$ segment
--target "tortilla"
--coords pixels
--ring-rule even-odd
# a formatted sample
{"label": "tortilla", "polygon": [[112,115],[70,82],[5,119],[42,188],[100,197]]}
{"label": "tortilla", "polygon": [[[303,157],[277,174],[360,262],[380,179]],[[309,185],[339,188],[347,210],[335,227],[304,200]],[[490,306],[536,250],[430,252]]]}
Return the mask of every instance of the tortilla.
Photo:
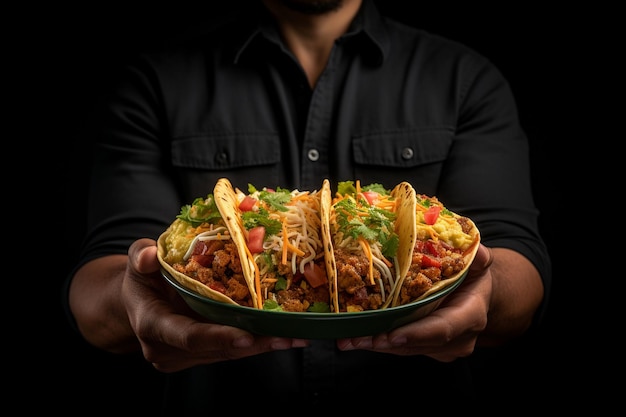
{"label": "tortilla", "polygon": [[330,181],[324,178],[320,193],[320,209],[324,258],[328,275],[329,287],[329,291],[331,300],[330,307],[332,312],[339,312],[338,298],[337,277],[335,260],[332,247],[332,239],[330,227],[330,211],[332,199]]}
{"label": "tortilla", "polygon": [[401,182],[392,190],[391,194],[397,201],[396,213],[397,213],[396,219],[394,224],[396,233],[400,236],[398,251],[398,267],[397,276],[402,277],[406,275],[411,263],[411,258],[416,238],[415,223],[416,219],[415,210],[415,198],[416,194],[412,185],[407,182]]}
{"label": "tortilla", "polygon": [[[397,254],[398,266],[396,273],[396,279],[392,293],[395,293],[398,284],[407,273],[411,264],[411,259],[415,244],[416,239],[415,222],[416,217],[415,212],[415,191],[412,185],[407,182],[401,182],[392,190],[391,195],[397,200],[396,212],[397,216],[394,225],[396,233],[400,236]],[[383,308],[386,308],[392,305],[393,295],[385,300]]]}
{"label": "tortilla", "polygon": [[235,193],[235,201],[229,202],[234,214],[226,219],[243,232],[232,235],[240,248],[245,251],[250,267],[244,268],[244,273],[250,285],[256,293],[258,309],[295,312],[329,312],[332,301],[325,261],[323,231],[320,202],[321,191],[302,191],[279,188],[275,190],[266,188],[258,189],[249,183],[247,193],[236,188]]}
{"label": "tortilla", "polygon": [[414,194],[413,215],[408,211],[409,203],[403,210],[403,214],[398,216],[398,227],[407,234],[412,230],[415,236],[404,240],[404,245],[410,245],[410,255],[401,258],[406,264],[401,265],[402,272],[395,286],[391,306],[402,305],[422,299],[451,285],[460,279],[466,273],[476,254],[480,241],[480,233],[475,224],[468,218],[448,210],[437,198],[404,190],[407,196]]}
{"label": "tortilla", "polygon": [[[181,212],[168,228],[157,239],[157,257],[162,267],[181,285],[216,301],[232,304],[255,306],[255,294],[245,277],[246,263],[241,263],[242,255],[241,246],[236,242],[240,238],[241,232],[234,222],[225,220],[232,218],[230,206],[232,198],[227,189],[218,183],[221,187],[216,187],[215,194],[210,194],[205,198],[198,198],[190,205],[182,206]],[[220,273],[214,271],[212,262],[216,254],[221,255]]]}
{"label": "tortilla", "polygon": [[229,180],[225,178],[220,178],[215,185],[214,192],[216,203],[229,230],[233,240],[237,246],[239,256],[244,276],[246,280],[253,302],[254,308],[262,308],[260,296],[254,282],[251,278],[254,274],[255,265],[245,243],[244,226],[241,218],[237,212],[238,202],[236,193]]}
{"label": "tortilla", "polygon": [[[408,258],[412,248],[410,241],[414,237],[413,229],[406,222],[396,224],[398,210],[414,213],[414,198],[413,189],[407,182],[397,186],[392,193],[379,184],[369,184],[361,189],[360,182],[345,181],[340,183],[333,199],[329,191],[322,194],[322,216],[329,231],[322,234],[330,241],[325,247],[329,277],[332,286],[331,290],[334,300],[334,311],[343,312],[354,312],[380,309],[390,305],[394,287],[400,272],[408,269]],[[404,226],[404,230],[400,230],[398,226]],[[327,186],[326,181],[322,190]]]}

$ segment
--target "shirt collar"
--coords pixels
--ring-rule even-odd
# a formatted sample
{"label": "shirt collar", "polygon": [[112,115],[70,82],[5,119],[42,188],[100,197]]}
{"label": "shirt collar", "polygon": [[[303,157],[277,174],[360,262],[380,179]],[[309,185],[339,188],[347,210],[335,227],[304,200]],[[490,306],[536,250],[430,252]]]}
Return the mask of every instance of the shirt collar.
{"label": "shirt collar", "polygon": [[[384,19],[379,12],[372,0],[363,0],[361,8],[355,17],[348,30],[340,39],[363,55],[374,65],[381,65],[388,53],[390,42],[389,36]],[[286,48],[282,41],[269,13],[260,3],[257,8],[244,23],[242,35],[236,45],[234,60],[235,65],[248,54],[255,55],[263,41],[273,43],[286,51]]]}

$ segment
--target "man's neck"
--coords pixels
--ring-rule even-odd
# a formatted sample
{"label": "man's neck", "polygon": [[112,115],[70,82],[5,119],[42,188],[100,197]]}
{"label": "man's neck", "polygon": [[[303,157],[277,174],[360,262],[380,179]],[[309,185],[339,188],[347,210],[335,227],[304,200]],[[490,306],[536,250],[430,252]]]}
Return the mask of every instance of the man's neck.
{"label": "man's neck", "polygon": [[362,0],[345,0],[339,9],[320,14],[309,14],[296,11],[288,7],[279,0],[262,0],[276,20],[282,37],[288,47],[294,54],[299,61],[307,76],[310,86],[313,87],[327,64],[335,40],[345,33],[361,5]]}

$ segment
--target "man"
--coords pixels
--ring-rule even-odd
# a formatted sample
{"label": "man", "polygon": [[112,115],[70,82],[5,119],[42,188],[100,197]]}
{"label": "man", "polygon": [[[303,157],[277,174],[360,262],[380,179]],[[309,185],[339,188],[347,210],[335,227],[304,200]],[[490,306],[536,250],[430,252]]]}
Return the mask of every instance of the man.
{"label": "man", "polygon": [[[68,311],[80,334],[93,346],[114,353],[140,352],[158,370],[171,375],[166,405],[174,410],[199,409],[231,395],[263,398],[273,394],[287,400],[323,402],[349,392],[379,392],[414,393],[418,388],[398,383],[413,375],[436,391],[451,384],[467,384],[473,353],[484,346],[499,346],[523,335],[540,318],[550,277],[550,260],[537,228],[537,213],[531,195],[527,141],[518,120],[514,101],[506,81],[488,60],[461,45],[383,18],[370,0],[262,0],[235,19],[158,53],[144,55],[133,64],[102,110],[95,145],[88,234],[81,261],[68,281]],[[406,179],[421,193],[436,196],[449,207],[475,220],[484,239],[465,282],[428,317],[384,334],[341,340],[302,340],[254,335],[240,329],[206,322],[193,313],[160,276],[154,240],[174,218],[181,206],[209,192],[218,177],[228,177],[235,186],[244,187],[248,183],[316,190],[324,177],[336,181],[358,179],[364,184],[376,182],[391,186]],[[471,386],[465,385],[459,396],[475,399]]]}

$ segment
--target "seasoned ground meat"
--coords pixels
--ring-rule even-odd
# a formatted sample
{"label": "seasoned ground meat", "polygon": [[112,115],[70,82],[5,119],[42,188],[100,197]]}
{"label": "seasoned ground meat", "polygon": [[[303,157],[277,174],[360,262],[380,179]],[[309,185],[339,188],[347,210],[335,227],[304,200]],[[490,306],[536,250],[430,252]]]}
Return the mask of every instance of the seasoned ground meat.
{"label": "seasoned ground meat", "polygon": [[253,306],[250,296],[249,290],[244,278],[242,274],[238,274],[229,279],[227,285],[226,291],[226,295],[237,302],[242,305]]}
{"label": "seasoned ground meat", "polygon": [[[343,292],[339,292],[338,301],[340,307],[340,311],[361,311],[378,309],[382,307],[383,303],[382,295],[380,294],[380,290],[378,286],[364,286],[351,294]],[[387,293],[389,296],[389,287],[387,287]]]}
{"label": "seasoned ground meat", "polygon": [[337,249],[335,252],[335,258],[337,269],[337,284],[339,291],[344,291],[350,294],[365,286],[364,277],[366,277],[369,269],[369,264],[368,259],[364,256],[359,256],[341,249]]}
{"label": "seasoned ground meat", "polygon": [[286,264],[281,264],[283,263],[278,262],[276,268],[277,266],[277,273],[279,274],[287,279],[292,279],[293,275],[290,263]]}
{"label": "seasoned ground meat", "polygon": [[465,267],[465,261],[461,252],[440,241],[430,240],[426,242],[422,241],[416,242],[415,250],[412,257],[412,262],[400,292],[400,304],[405,304],[421,296],[432,287],[434,283],[458,273]]}
{"label": "seasoned ground meat", "polygon": [[235,244],[231,241],[225,241],[198,242],[191,256],[188,261],[172,265],[174,269],[188,276],[201,282],[214,290],[222,293],[229,297],[239,304],[246,306],[253,306],[249,290],[242,272],[241,264]]}
{"label": "seasoned ground meat", "polygon": [[[380,271],[375,268],[373,270],[374,279],[375,284],[372,285],[368,276],[369,270],[369,261],[366,256],[350,253],[340,248],[335,251],[335,258],[337,270],[337,276],[338,298],[340,311],[360,311],[377,309],[381,308],[384,302],[379,283],[381,276]],[[391,292],[391,288],[389,282],[384,282],[385,295],[389,296]]]}
{"label": "seasoned ground meat", "polygon": [[400,304],[405,304],[420,296],[433,286],[433,281],[422,272],[410,270],[404,282],[400,292]]}
{"label": "seasoned ground meat", "polygon": [[[283,264],[278,262],[274,271],[270,271],[265,274],[261,284],[262,290],[276,301],[284,311],[295,312],[305,312],[314,301],[313,292],[313,288],[307,285],[300,285],[300,279],[296,278],[292,272],[291,264]],[[276,290],[276,284],[280,278],[283,282],[287,280],[289,287],[286,289]],[[326,297],[325,301],[328,303],[329,299],[327,286],[325,289]]]}
{"label": "seasoned ground meat", "polygon": [[275,291],[276,274],[271,274],[272,279],[268,280],[266,277],[263,287],[268,289],[268,292],[275,292],[276,301],[284,311],[293,312],[304,312],[308,310],[310,306],[317,302],[323,302],[330,305],[330,298],[328,285],[324,285],[314,288],[306,283],[301,276],[297,277],[292,276],[290,269],[285,277],[291,276],[291,283],[287,289]]}
{"label": "seasoned ground meat", "polygon": [[288,298],[284,299],[281,297],[279,292],[279,302],[283,311],[294,312],[306,312],[309,305],[308,303],[304,303],[296,298]]}
{"label": "seasoned ground meat", "polygon": [[465,261],[462,255],[458,253],[450,253],[449,255],[444,257],[441,261],[442,265],[441,269],[441,273],[442,277],[449,277],[461,271],[465,266]]}

